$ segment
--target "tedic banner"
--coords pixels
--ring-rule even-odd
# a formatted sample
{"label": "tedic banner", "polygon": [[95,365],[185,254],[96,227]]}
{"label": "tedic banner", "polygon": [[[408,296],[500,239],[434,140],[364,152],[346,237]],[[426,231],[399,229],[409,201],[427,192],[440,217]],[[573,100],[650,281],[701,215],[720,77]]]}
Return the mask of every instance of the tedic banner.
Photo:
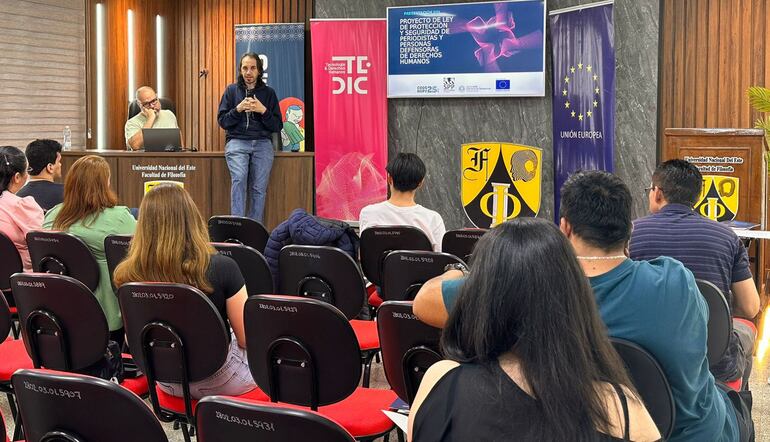
{"label": "tedic banner", "polygon": [[613,171],[615,88],[615,62],[613,8],[612,2],[600,2],[595,4],[551,12],[550,20],[553,60],[553,139],[555,208],[554,212],[555,222],[559,222],[559,208],[561,187],[571,173],[580,170],[598,170]]}
{"label": "tedic banner", "polygon": [[386,72],[386,21],[382,19],[367,20],[311,20],[315,143],[316,212],[318,216],[346,220],[358,220],[362,207],[385,200],[387,193],[387,186],[385,168],[387,160],[387,95]]}

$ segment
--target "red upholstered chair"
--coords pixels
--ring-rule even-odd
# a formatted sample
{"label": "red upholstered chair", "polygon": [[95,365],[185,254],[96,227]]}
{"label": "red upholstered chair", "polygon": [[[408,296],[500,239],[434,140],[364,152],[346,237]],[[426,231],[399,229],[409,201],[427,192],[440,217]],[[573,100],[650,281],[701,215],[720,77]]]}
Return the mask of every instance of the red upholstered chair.
{"label": "red upholstered chair", "polygon": [[[128,283],[119,288],[118,297],[129,346],[135,361],[147,377],[151,402],[155,413],[162,422],[179,422],[186,442],[191,440],[188,426],[196,427],[194,411],[197,401],[191,397],[189,389],[190,383],[207,379],[218,371],[226,361],[230,340],[230,333],[216,308],[208,297],[198,289],[183,284],[165,283]],[[157,382],[177,383],[182,385],[183,398],[172,396],[157,388]],[[258,400],[266,400],[267,396],[257,388],[241,397]]]}
{"label": "red upholstered chair", "polygon": [[211,243],[219,254],[227,256],[233,259],[237,264],[245,280],[248,295],[263,294],[273,294],[274,292],[272,273],[265,258],[262,253],[251,247],[246,245],[231,243]]}
{"label": "red upholstered chair", "polygon": [[[222,442],[268,440],[275,442],[292,442],[306,440],[329,442],[354,442],[353,436],[335,422],[315,412],[278,405],[255,402],[248,402],[222,396],[208,396],[199,402],[197,408],[199,434],[198,442]],[[269,439],[264,438],[269,431]],[[249,421],[249,425],[242,424]]]}
{"label": "red upholstered chair", "polygon": [[446,231],[442,239],[442,252],[454,255],[468,263],[476,243],[489,229],[457,229]]}
{"label": "red upholstered chair", "polygon": [[[361,231],[360,258],[362,270],[367,279],[376,286],[382,286],[382,269],[384,260],[388,253],[395,250],[416,250],[433,251],[432,244],[423,231],[415,227],[407,226],[374,226]],[[382,298],[375,292],[369,299],[369,304],[376,308],[382,303]]]}
{"label": "red upholstered chair", "polygon": [[393,390],[382,390],[358,387],[361,376],[361,366],[358,342],[349,321],[337,308],[326,302],[293,296],[258,295],[250,297],[246,304],[245,317],[249,366],[255,381],[269,396],[271,401],[302,407],[307,407],[336,422],[359,440],[372,440],[390,432],[394,424],[380,411],[388,408],[397,397]]}
{"label": "red upholstered chair", "polygon": [[[16,247],[12,241],[4,234],[0,232],[0,291],[10,307],[11,316],[13,320],[11,326],[11,330],[15,339],[19,338],[18,317],[12,293],[10,283],[10,278],[13,274],[23,272],[23,267],[22,260]],[[7,332],[1,336],[3,340],[7,336]]]}
{"label": "red upholstered chair", "polygon": [[387,380],[398,396],[408,404],[412,403],[425,373],[430,366],[442,359],[439,350],[439,342],[441,330],[428,325],[420,321],[413,313],[411,301],[386,301],[379,308],[377,314],[377,321],[382,349],[383,364]]}
{"label": "red upholstered chair", "polygon": [[[107,322],[102,309],[92,292],[82,283],[74,278],[62,275],[35,273],[14,275],[10,281],[16,294],[25,348],[35,368],[44,368],[69,372],[78,372],[89,368],[103,359],[109,340],[109,332]],[[148,390],[147,381],[143,375],[135,378],[125,379],[120,385],[138,395],[146,395]]]}
{"label": "red upholstered chair", "polygon": [[279,278],[280,288],[279,293],[313,298],[330,303],[339,309],[350,322],[358,341],[364,367],[363,386],[369,387],[371,363],[374,357],[379,351],[380,345],[375,322],[355,319],[361,312],[365,302],[366,292],[364,278],[355,261],[341,249],[325,246],[289,245],[282,249],[279,258],[280,273]]}
{"label": "red upholstered chair", "polygon": [[422,285],[430,279],[443,274],[446,266],[450,264],[465,264],[462,260],[451,254],[439,252],[427,251],[396,250],[387,254],[383,263],[381,292],[383,300],[394,301],[413,300]]}
{"label": "red upholstered chair", "polygon": [[28,441],[57,441],[164,442],[168,440],[159,422],[138,396],[111,382],[88,376],[44,370],[21,370],[13,375],[13,384],[17,393],[20,411]]}
{"label": "red upholstered chair", "polygon": [[[29,368],[33,368],[33,362],[27,353],[22,340],[18,339],[7,339],[0,343],[0,392],[5,393],[7,397],[12,419],[17,422],[17,411],[11,379],[13,373],[19,369]],[[7,337],[11,328],[12,319],[10,311],[4,297],[0,297],[0,336]],[[16,425],[16,430],[20,429],[20,425]]]}
{"label": "red upholstered chair", "polygon": [[242,244],[253,248],[263,254],[269,237],[269,233],[263,225],[252,219],[244,217],[225,215],[211,217],[208,222],[209,234],[212,242],[218,242]]}

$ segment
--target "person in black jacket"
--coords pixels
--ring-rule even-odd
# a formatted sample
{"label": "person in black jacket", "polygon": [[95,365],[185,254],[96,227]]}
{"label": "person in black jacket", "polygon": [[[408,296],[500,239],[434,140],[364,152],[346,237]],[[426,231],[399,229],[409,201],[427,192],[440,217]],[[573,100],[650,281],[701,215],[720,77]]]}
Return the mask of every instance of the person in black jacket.
{"label": "person in black jacket", "polygon": [[282,123],[279,105],[275,91],[263,82],[263,62],[256,53],[248,52],[240,58],[240,71],[237,82],[227,86],[221,99],[218,112],[218,123],[226,132],[225,156],[231,177],[231,214],[241,216],[247,216],[262,223],[263,218],[266,192],[274,155],[272,140],[272,133],[281,131]]}

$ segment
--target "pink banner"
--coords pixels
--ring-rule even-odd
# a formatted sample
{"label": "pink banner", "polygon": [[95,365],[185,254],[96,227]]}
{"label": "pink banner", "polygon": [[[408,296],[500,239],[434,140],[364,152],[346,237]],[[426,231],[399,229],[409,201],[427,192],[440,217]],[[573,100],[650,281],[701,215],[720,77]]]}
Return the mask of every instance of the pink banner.
{"label": "pink banner", "polygon": [[316,201],[317,216],[346,220],[358,220],[361,209],[365,206],[385,199],[387,191],[385,166],[387,161],[387,111],[386,20],[325,20],[311,21],[314,112]]}

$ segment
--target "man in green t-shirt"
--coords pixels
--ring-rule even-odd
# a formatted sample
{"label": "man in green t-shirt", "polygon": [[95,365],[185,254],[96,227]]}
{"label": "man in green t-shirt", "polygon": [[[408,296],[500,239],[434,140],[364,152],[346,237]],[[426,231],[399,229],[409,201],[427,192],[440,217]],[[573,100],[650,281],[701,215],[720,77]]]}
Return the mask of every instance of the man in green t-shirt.
{"label": "man in green t-shirt", "polygon": [[144,148],[144,143],[142,129],[147,128],[178,128],[177,120],[173,112],[162,109],[160,101],[155,91],[151,88],[147,86],[143,86],[136,90],[135,98],[140,107],[141,111],[133,117],[128,120],[125,125],[125,134],[126,144],[130,151]]}

